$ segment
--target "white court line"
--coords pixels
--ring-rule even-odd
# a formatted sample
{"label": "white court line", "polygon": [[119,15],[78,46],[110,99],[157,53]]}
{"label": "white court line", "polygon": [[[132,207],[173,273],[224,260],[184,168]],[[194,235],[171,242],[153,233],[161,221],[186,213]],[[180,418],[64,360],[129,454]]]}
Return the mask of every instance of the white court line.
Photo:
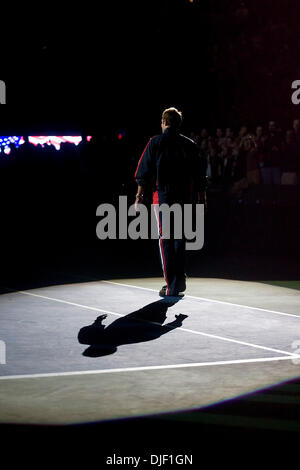
{"label": "white court line", "polygon": [[[249,306],[233,303],[200,297],[197,296],[185,295],[184,298],[189,298],[197,300],[201,300],[209,302],[217,303],[234,306],[244,308],[257,310],[265,312],[273,313],[281,315],[295,317],[300,319],[300,315],[276,311],[257,307]],[[154,289],[138,286],[122,283],[118,283],[113,281],[101,280],[97,282],[99,282],[118,285],[119,286],[130,287],[132,288],[145,290],[158,293],[158,291]]]}
{"label": "white court line", "polygon": [[203,367],[207,366],[230,365],[250,363],[258,363],[280,361],[288,360],[292,360],[291,358],[286,356],[282,357],[259,358],[225,361],[204,362],[198,363],[176,364],[171,365],[149,366],[110,369],[94,370],[77,371],[49,373],[26,374],[20,375],[0,376],[0,380],[24,379],[29,378],[57,377],[64,376],[87,375],[98,374],[102,374],[124,372],[130,372],[154,370],[176,369],[181,368]]}
{"label": "white court line", "polygon": [[[180,327],[176,330],[179,330],[190,333],[224,341],[230,342],[241,345],[252,347],[259,349],[265,350],[287,355],[294,357],[300,357],[300,356],[294,353],[289,352],[277,349],[246,342],[241,341],[228,338],[217,335],[210,334]],[[127,316],[124,314],[119,314],[114,312],[108,311],[94,307],[91,307],[76,303],[41,295],[32,293],[27,291],[17,291],[14,293],[32,296],[43,299],[50,300],[78,307],[102,312],[107,313],[121,317]],[[153,321],[148,323],[154,323]]]}
{"label": "white court line", "polygon": [[51,297],[45,296],[24,291],[15,291],[11,293],[22,294],[32,296],[48,300],[50,300],[63,303],[74,306],[86,309],[92,310],[98,312],[102,312],[108,314],[116,315],[117,316],[122,317],[125,315],[109,311],[110,310],[105,310],[95,307],[88,306],[68,301]]}

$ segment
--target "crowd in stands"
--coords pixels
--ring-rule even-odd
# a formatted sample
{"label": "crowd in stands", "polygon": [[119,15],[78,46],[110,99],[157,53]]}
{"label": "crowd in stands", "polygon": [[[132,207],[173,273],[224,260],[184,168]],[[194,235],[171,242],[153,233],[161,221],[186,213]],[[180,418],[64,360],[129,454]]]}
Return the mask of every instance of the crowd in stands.
{"label": "crowd in stands", "polygon": [[299,185],[300,181],[300,119],[295,119],[292,124],[292,128],[284,131],[273,121],[268,122],[267,129],[260,125],[255,128],[254,132],[246,126],[242,126],[236,135],[231,128],[223,129],[219,128],[214,132],[210,134],[206,128],[191,132],[190,136],[196,143],[199,150],[199,155],[203,160],[210,188],[217,188],[240,196],[249,187],[255,185]]}
{"label": "crowd in stands", "polygon": [[[300,185],[300,119],[295,119],[289,128],[283,131],[275,121],[270,121],[267,126],[258,125],[254,130],[243,124],[236,133],[232,128],[218,128],[211,132],[206,128],[195,130],[189,136],[195,141],[206,172],[209,190],[229,194],[240,199],[248,189],[259,185],[276,187]],[[40,180],[45,184],[45,177],[57,186],[58,181],[66,182],[70,179],[75,181],[87,181],[87,186],[95,189],[97,194],[103,192],[106,196],[110,187],[103,175],[114,173],[117,191],[123,191],[127,193],[136,189],[133,176],[140,153],[136,149],[136,143],[127,137],[121,140],[115,138],[107,139],[95,136],[91,142],[83,142],[76,147],[72,144],[63,143],[59,152],[52,146],[36,147],[27,142],[16,149],[12,143],[10,155],[1,154],[0,162],[2,171],[3,178],[7,181],[10,175],[15,182],[18,177],[22,182],[25,178],[27,187],[32,180],[36,182]],[[114,169],[115,161],[119,163],[120,170],[116,176]]]}

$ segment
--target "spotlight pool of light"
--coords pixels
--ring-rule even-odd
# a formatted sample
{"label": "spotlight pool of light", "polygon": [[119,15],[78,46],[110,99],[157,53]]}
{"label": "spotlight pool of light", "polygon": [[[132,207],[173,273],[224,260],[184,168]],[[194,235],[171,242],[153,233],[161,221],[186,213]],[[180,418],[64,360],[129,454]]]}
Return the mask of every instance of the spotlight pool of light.
{"label": "spotlight pool of light", "polygon": [[[3,312],[0,318],[1,340],[7,345],[8,359],[6,365],[0,368],[0,398],[3,404],[0,413],[0,423],[65,424],[108,420],[171,413],[174,419],[191,419],[190,412],[220,404],[225,401],[243,398],[255,400],[255,393],[298,377],[299,371],[293,351],[286,346],[292,342],[300,321],[299,308],[290,289],[260,283],[206,278],[190,278],[185,297],[176,303],[168,303],[157,295],[164,279],[155,277],[81,281],[28,290],[3,293],[0,297],[0,306]],[[22,323],[22,342],[15,336],[15,322],[8,321],[11,316]],[[100,346],[115,345],[110,355]],[[282,296],[276,308],[272,302]],[[56,347],[53,352],[53,337]]]}

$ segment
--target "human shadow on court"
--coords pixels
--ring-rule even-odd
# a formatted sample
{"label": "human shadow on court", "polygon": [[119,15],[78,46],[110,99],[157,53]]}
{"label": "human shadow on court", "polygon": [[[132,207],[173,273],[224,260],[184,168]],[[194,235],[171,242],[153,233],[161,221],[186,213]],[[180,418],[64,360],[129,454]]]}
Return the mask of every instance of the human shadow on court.
{"label": "human shadow on court", "polygon": [[175,315],[175,320],[164,325],[163,324],[166,319],[168,308],[178,301],[168,302],[164,300],[159,300],[148,305],[121,318],[119,318],[106,327],[101,323],[108,316],[104,314],[97,317],[93,324],[81,328],[78,334],[78,340],[80,344],[90,345],[83,353],[84,356],[93,357],[99,357],[115,353],[120,345],[136,343],[154,340],[178,327],[182,326],[182,321],[188,316],[183,314]]}

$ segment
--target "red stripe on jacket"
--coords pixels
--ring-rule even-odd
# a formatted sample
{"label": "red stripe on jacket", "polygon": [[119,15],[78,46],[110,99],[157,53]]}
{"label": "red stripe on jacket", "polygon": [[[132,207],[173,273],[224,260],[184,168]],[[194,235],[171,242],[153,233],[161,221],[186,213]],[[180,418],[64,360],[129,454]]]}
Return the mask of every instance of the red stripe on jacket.
{"label": "red stripe on jacket", "polygon": [[141,163],[147,148],[149,144],[150,140],[149,140],[139,160],[138,165],[134,176],[135,180]]}

